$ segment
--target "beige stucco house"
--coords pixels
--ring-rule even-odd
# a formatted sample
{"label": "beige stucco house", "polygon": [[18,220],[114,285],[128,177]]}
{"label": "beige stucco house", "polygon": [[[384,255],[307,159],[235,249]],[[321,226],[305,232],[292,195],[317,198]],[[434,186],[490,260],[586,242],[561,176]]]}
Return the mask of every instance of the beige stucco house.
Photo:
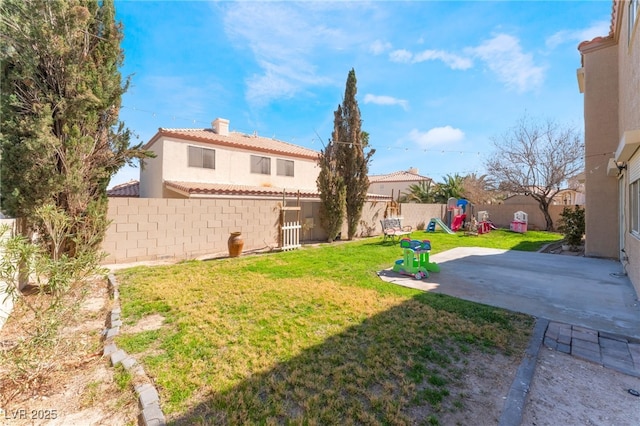
{"label": "beige stucco house", "polygon": [[581,43],[578,47],[581,54],[581,66],[577,73],[579,89],[584,96],[585,144],[586,238],[585,252],[587,256],[614,258],[621,261],[638,294],[640,294],[640,68],[640,6],[638,0],[613,0],[611,28],[609,34]]}
{"label": "beige stucco house", "polygon": [[141,198],[209,198],[220,196],[282,197],[285,191],[290,194],[299,192],[303,198],[318,198],[316,180],[319,170],[317,164],[318,152],[313,150],[271,138],[229,131],[229,120],[218,118],[212,122],[212,128],[202,129],[160,129],[143,148],[155,152],[155,158],[145,160],[140,172],[139,194]]}
{"label": "beige stucco house", "polygon": [[408,194],[410,191],[409,186],[423,182],[427,183],[432,182],[432,179],[428,177],[420,175],[418,169],[414,168],[410,168],[406,171],[399,171],[387,174],[375,175],[369,175],[369,181],[370,183],[368,192],[372,194],[377,194],[387,196],[397,200],[398,198]]}

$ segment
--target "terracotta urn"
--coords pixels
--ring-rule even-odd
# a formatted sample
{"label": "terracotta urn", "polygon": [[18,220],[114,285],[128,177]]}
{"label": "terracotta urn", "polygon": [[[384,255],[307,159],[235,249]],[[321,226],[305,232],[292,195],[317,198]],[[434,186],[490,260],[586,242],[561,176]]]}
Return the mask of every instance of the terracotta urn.
{"label": "terracotta urn", "polygon": [[242,237],[241,232],[231,232],[230,236],[228,240],[228,247],[229,257],[239,257],[242,252],[244,241]]}

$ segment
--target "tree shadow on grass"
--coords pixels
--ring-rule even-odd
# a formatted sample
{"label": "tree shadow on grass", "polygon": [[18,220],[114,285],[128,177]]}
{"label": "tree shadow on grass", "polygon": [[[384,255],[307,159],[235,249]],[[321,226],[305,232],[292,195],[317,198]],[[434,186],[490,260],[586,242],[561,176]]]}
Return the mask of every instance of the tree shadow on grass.
{"label": "tree shadow on grass", "polygon": [[[213,391],[192,409],[170,419],[172,424],[188,425],[197,424],[321,424],[325,425],[350,424],[439,424],[437,420],[447,413],[468,409],[468,390],[464,390],[467,370],[474,367],[465,364],[469,351],[523,352],[527,331],[532,326],[529,318],[491,307],[453,299],[448,296],[424,293],[327,338],[320,344],[308,348],[292,358],[274,365],[270,370],[249,375],[231,388]],[[512,327],[511,321],[521,322],[524,339],[507,339],[504,329]],[[496,422],[502,407],[495,406]],[[469,416],[471,422],[479,420]]]}

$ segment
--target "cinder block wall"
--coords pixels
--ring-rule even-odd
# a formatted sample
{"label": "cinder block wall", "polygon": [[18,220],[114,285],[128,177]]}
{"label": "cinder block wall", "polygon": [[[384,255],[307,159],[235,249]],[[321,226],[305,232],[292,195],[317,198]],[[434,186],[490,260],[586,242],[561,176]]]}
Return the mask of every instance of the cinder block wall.
{"label": "cinder block wall", "polygon": [[400,215],[402,218],[402,226],[411,225],[415,231],[419,225],[427,226],[431,218],[437,218],[444,219],[446,212],[446,205],[440,204],[421,204],[408,203],[400,205]]}
{"label": "cinder block wall", "polygon": [[194,258],[202,255],[226,253],[230,232],[241,231],[245,242],[244,251],[268,247],[277,247],[278,241],[277,226],[280,211],[276,200],[203,199],[111,198],[109,202],[108,219],[112,221],[101,248],[109,255],[102,263],[123,263],[149,260]]}
{"label": "cinder block wall", "polygon": [[[187,259],[207,255],[218,256],[227,254],[227,241],[231,231],[241,231],[244,239],[244,251],[278,247],[280,203],[275,200],[245,199],[165,199],[143,198],[111,198],[109,202],[108,219],[112,221],[101,247],[108,255],[102,263],[108,264],[167,259]],[[545,222],[536,205],[514,205],[475,206],[475,211],[488,210],[491,221],[499,227],[508,228],[515,212],[520,210],[528,213],[529,229],[544,229]],[[427,224],[430,218],[437,217],[446,220],[446,206],[438,204],[417,204],[407,203],[399,206],[404,225],[411,225],[415,231],[420,224]],[[382,202],[368,202],[364,204],[362,216],[356,237],[381,235],[380,221],[383,217],[386,204]],[[302,205],[300,217],[302,224],[309,219],[313,219],[314,228],[301,232],[301,240],[325,241],[326,235],[320,226],[319,213],[319,202],[305,201]],[[563,206],[551,206],[550,211],[556,224]],[[295,220],[295,215],[288,211],[286,221]],[[342,236],[346,239],[347,229],[346,222],[342,229]]]}
{"label": "cinder block wall", "polygon": [[[522,211],[528,214],[528,229],[533,230],[544,230],[546,227],[546,222],[542,213],[536,204],[499,204],[495,205],[474,205],[474,210],[476,214],[480,211],[488,211],[490,219],[498,228],[508,228],[514,217],[514,213],[518,211]],[[549,211],[555,227],[557,228],[560,215],[563,210],[564,206],[560,205],[550,205]]]}

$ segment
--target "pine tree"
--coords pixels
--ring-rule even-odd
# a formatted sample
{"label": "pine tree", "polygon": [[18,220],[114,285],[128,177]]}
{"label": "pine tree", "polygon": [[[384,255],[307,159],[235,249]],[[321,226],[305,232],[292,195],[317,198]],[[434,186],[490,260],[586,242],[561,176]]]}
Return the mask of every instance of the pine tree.
{"label": "pine tree", "polygon": [[342,177],[346,190],[346,212],[348,235],[349,241],[355,236],[369,187],[368,172],[368,165],[375,150],[371,149],[365,153],[368,143],[369,135],[361,130],[362,119],[356,98],[357,90],[357,82],[354,68],[348,74],[343,102],[334,113],[334,129],[332,135],[333,142],[336,146],[337,173]]}
{"label": "pine tree", "polygon": [[106,188],[112,175],[135,158],[144,158],[146,154],[139,145],[129,147],[130,133],[118,119],[122,94],[127,90],[128,80],[123,83],[119,70],[125,58],[121,49],[122,27],[116,23],[113,0],[76,0],[54,1],[30,0],[3,0],[0,4],[1,105],[2,125],[0,140],[2,159],[0,170],[0,193],[3,212],[16,217],[23,217],[36,229],[35,209],[45,204],[50,204],[67,213],[73,222],[69,237],[65,244],[65,251],[72,256],[77,250],[96,249],[106,230]]}

